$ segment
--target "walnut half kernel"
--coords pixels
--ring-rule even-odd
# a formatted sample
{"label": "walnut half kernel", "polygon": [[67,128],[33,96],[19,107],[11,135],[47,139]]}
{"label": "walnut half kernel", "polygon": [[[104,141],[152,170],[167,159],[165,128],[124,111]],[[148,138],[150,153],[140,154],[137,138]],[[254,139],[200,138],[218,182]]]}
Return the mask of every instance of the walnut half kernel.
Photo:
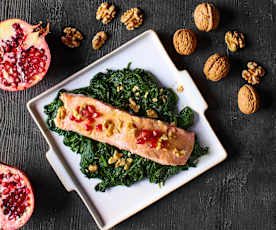
{"label": "walnut half kernel", "polygon": [[62,36],[61,39],[62,43],[70,48],[76,48],[80,46],[80,41],[83,40],[83,35],[75,28],[70,27],[66,27],[63,32],[65,33],[65,36]]}
{"label": "walnut half kernel", "polygon": [[92,41],[92,46],[94,50],[96,50],[100,49],[103,45],[105,41],[106,39],[107,41],[107,34],[103,31],[101,31],[97,33],[94,37]]}
{"label": "walnut half kernel", "polygon": [[236,31],[232,32],[230,31],[225,34],[225,41],[229,50],[233,52],[235,52],[240,48],[244,48],[245,46],[245,39],[243,33],[240,33]]}
{"label": "walnut half kernel", "polygon": [[126,11],[121,17],[121,22],[125,24],[128,31],[129,30],[133,30],[141,25],[143,21],[143,15],[140,9],[136,8],[132,8],[132,9]]}
{"label": "walnut half kernel", "polygon": [[113,5],[109,6],[107,2],[105,2],[101,4],[98,9],[96,15],[96,19],[98,20],[102,20],[102,23],[105,24],[109,23],[115,16],[116,12],[115,6]]}
{"label": "walnut half kernel", "polygon": [[258,84],[259,84],[261,80],[260,78],[264,76],[265,74],[265,72],[262,66],[260,66],[255,62],[248,62],[247,66],[248,68],[248,70],[243,70],[242,73],[242,77],[249,83],[253,85]]}

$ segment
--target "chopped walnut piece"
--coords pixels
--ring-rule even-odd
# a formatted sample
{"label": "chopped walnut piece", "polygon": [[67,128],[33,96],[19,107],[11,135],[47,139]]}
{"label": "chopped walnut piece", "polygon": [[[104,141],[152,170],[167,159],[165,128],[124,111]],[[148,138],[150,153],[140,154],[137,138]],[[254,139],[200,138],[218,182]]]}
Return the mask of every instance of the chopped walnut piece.
{"label": "chopped walnut piece", "polygon": [[92,41],[92,46],[94,50],[96,50],[100,49],[103,45],[105,41],[106,39],[107,41],[107,34],[103,31],[101,31],[97,33],[94,37]]}
{"label": "chopped walnut piece", "polygon": [[161,97],[164,104],[166,101],[166,96],[163,96]]}
{"label": "chopped walnut piece", "polygon": [[64,119],[66,115],[66,110],[64,106],[63,106],[58,109],[57,118],[60,119]]}
{"label": "chopped walnut piece", "polygon": [[179,85],[177,88],[177,92],[179,92],[179,93],[184,91],[184,89],[183,85]]}
{"label": "chopped walnut piece", "polygon": [[157,98],[153,98],[152,100],[153,102],[157,102],[159,100]]}
{"label": "chopped walnut piece", "polygon": [[130,102],[129,106],[134,112],[138,112],[140,108],[140,105],[137,105],[135,101],[131,98],[129,98],[129,102]]}
{"label": "chopped walnut piece", "polygon": [[61,39],[62,43],[70,48],[75,48],[80,46],[80,41],[83,40],[83,35],[75,28],[70,27],[66,27],[63,32],[65,33],[65,36],[62,36]]}
{"label": "chopped walnut piece", "polygon": [[247,66],[248,68],[248,70],[243,70],[242,73],[242,77],[247,81],[253,85],[261,83],[260,82],[260,78],[264,76],[265,75],[265,71],[264,71],[263,67],[259,66],[257,63],[253,62],[248,62]]}
{"label": "chopped walnut piece", "polygon": [[244,48],[245,46],[245,39],[243,34],[236,31],[232,32],[230,31],[225,34],[225,41],[229,50],[233,52],[235,52],[239,49],[237,48]]}
{"label": "chopped walnut piece", "polygon": [[108,6],[108,4],[109,3],[105,2],[101,4],[98,9],[96,15],[96,19],[98,20],[102,20],[102,23],[105,24],[109,23],[115,16],[116,12],[116,9],[114,5]]}
{"label": "chopped walnut piece", "polygon": [[147,116],[153,118],[158,118],[158,115],[156,111],[152,109],[148,109],[150,110],[146,110]]}
{"label": "chopped walnut piece", "polygon": [[90,172],[94,172],[98,170],[98,166],[96,165],[89,165],[88,169]]}
{"label": "chopped walnut piece", "polygon": [[136,8],[132,8],[124,13],[121,17],[121,22],[125,24],[128,31],[129,30],[133,30],[141,25],[143,21],[143,15],[140,9]]}

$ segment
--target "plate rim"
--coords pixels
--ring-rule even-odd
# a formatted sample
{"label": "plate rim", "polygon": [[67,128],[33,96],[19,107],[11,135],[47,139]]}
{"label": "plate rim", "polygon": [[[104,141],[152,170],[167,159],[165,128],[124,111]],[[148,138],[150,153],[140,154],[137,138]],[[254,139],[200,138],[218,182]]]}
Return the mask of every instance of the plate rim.
{"label": "plate rim", "polygon": [[66,188],[66,183],[57,175],[56,170],[48,158],[47,159],[57,176],[61,182],[68,192],[75,191],[80,197],[85,204],[88,209],[89,213],[93,216],[94,220],[99,228],[103,230],[106,230],[111,228],[142,210],[147,207],[166,196],[177,189],[224,161],[227,158],[228,154],[224,147],[220,141],[206,117],[205,113],[208,108],[208,105],[205,100],[190,74],[187,70],[178,70],[176,66],[170,57],[160,39],[158,35],[154,30],[150,29],[138,35],[114,50],[95,61],[58,83],[53,86],[40,94],[36,96],[27,102],[26,106],[28,111],[38,127],[45,139],[50,149],[46,153],[52,152],[60,159],[58,160],[64,164],[62,165],[67,165],[67,162],[60,155],[55,149],[47,134],[48,130],[44,130],[42,125],[40,119],[38,119],[32,107],[34,103],[53,91],[58,89],[62,86],[68,83],[73,80],[79,75],[83,73],[112,56],[124,48],[135,42],[148,34],[153,34],[155,38],[157,38],[159,45],[158,49],[162,49],[162,53],[165,55],[167,60],[177,73],[180,74],[186,73],[193,85],[196,89],[204,105],[202,110],[198,112],[200,117],[201,115],[208,127],[215,137],[220,144],[223,150],[223,154],[222,158],[214,163],[208,167],[203,169],[198,173],[194,176],[190,177],[187,181],[178,184],[169,190],[163,193],[141,207],[135,209],[127,215],[115,221],[111,224],[107,225],[102,222],[96,215],[101,214],[93,207],[89,206],[83,197],[81,190],[83,189],[74,182],[78,179],[69,178],[73,181],[74,187],[70,190]]}

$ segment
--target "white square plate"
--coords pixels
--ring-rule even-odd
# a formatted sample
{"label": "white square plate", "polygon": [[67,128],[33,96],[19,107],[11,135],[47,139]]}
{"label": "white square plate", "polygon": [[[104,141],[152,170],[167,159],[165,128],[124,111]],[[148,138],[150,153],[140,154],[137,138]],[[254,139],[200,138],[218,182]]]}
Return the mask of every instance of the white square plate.
{"label": "white square plate", "polygon": [[[119,48],[95,62],[28,102],[27,107],[33,118],[44,136],[50,147],[50,149],[46,156],[48,160],[65,187],[69,191],[76,191],[84,202],[100,229],[108,229],[122,221],[156,201],[224,160],[227,156],[226,152],[210,126],[204,114],[208,106],[187,71],[178,71],[170,59],[160,41],[155,31],[149,30],[140,35],[123,45]],[[97,179],[88,179],[81,173],[79,164],[80,158],[79,154],[72,153],[70,149],[63,144],[63,137],[49,131],[45,123],[46,117],[43,111],[43,107],[51,102],[56,96],[58,91],[62,88],[69,90],[86,86],[88,85],[91,78],[98,72],[104,72],[107,68],[112,69],[120,69],[126,67],[129,62],[132,62],[131,68],[139,67],[151,72],[160,82],[163,86],[173,88],[175,92],[178,85],[183,85],[185,90],[181,93],[177,93],[179,100],[178,106],[179,110],[185,106],[189,106],[196,112],[196,120],[193,129],[199,138],[201,143],[209,147],[209,153],[201,158],[197,167],[182,172],[169,178],[161,189],[157,184],[151,184],[148,180],[144,180],[129,187],[119,186],[110,189],[104,193],[100,192],[95,192],[93,188],[100,181]]]}

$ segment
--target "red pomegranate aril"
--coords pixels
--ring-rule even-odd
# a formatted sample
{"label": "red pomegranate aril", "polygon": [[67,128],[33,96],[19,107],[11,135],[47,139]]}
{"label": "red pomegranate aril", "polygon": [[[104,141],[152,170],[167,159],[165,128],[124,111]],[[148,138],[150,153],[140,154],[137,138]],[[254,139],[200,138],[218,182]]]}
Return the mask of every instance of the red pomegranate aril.
{"label": "red pomegranate aril", "polygon": [[154,137],[160,137],[161,136],[161,132],[158,130],[153,130],[152,133]]}
{"label": "red pomegranate aril", "polygon": [[84,117],[88,116],[89,113],[88,112],[86,109],[83,109],[81,112],[82,116],[84,116]]}
{"label": "red pomegranate aril", "polygon": [[102,131],[102,124],[97,124],[96,127],[97,132],[98,131]]}
{"label": "red pomegranate aril", "polygon": [[95,107],[93,105],[89,105],[88,104],[87,109],[91,114],[95,112]]}
{"label": "red pomegranate aril", "polygon": [[165,148],[166,146],[166,141],[163,140],[161,143],[161,148]]}
{"label": "red pomegranate aril", "polygon": [[73,121],[77,119],[71,114],[69,117],[69,119]]}
{"label": "red pomegranate aril", "polygon": [[84,120],[81,118],[74,120],[78,123],[82,122]]}
{"label": "red pomegranate aril", "polygon": [[152,137],[152,132],[148,130],[142,130],[142,136],[145,137]]}
{"label": "red pomegranate aril", "polygon": [[157,140],[156,139],[152,139],[154,140],[151,140],[150,145],[151,148],[156,148],[157,144]]}
{"label": "red pomegranate aril", "polygon": [[90,117],[87,119],[89,123],[92,123],[96,120],[94,118]]}
{"label": "red pomegranate aril", "polygon": [[97,118],[100,117],[100,113],[96,112],[95,111],[92,115],[93,118]]}
{"label": "red pomegranate aril", "polygon": [[87,131],[91,131],[92,130],[92,126],[89,124],[85,124],[85,130]]}
{"label": "red pomegranate aril", "polygon": [[137,144],[145,144],[146,142],[145,138],[141,137],[137,139]]}

